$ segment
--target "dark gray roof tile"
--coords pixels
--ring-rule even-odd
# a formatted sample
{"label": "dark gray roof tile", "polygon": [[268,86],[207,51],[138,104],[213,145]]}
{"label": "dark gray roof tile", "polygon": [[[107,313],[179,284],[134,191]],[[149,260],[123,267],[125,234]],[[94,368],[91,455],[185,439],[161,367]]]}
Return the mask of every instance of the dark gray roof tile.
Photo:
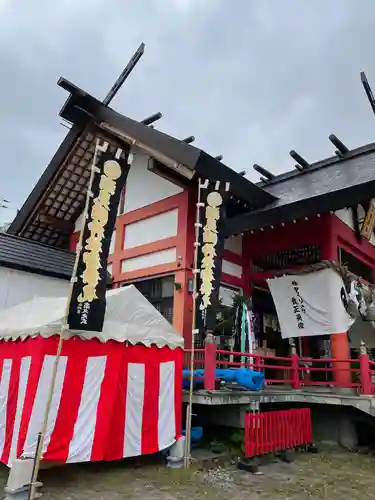
{"label": "dark gray roof tile", "polygon": [[328,165],[315,168],[307,169],[306,172],[299,173],[284,180],[277,182],[268,184],[265,189],[279,199],[271,206],[280,206],[311,198],[335,191],[338,191],[366,183],[375,180],[375,150],[371,152],[350,158],[339,160]]}
{"label": "dark gray roof tile", "polygon": [[6,233],[0,233],[0,265],[36,273],[64,279],[70,279],[73,271],[75,257],[74,253],[38,243],[28,239],[11,235]]}

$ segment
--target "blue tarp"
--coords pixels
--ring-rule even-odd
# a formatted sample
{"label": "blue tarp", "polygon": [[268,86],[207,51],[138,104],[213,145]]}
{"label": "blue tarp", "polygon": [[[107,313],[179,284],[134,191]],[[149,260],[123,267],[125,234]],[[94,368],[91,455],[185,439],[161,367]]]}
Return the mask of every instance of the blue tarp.
{"label": "blue tarp", "polygon": [[[237,368],[233,369],[215,369],[215,378],[228,382],[236,382],[238,385],[251,391],[260,391],[264,385],[264,374],[247,368]],[[194,389],[203,388],[204,371],[203,369],[199,369],[193,371],[194,383]],[[183,388],[185,389],[189,388],[190,370],[183,370]]]}

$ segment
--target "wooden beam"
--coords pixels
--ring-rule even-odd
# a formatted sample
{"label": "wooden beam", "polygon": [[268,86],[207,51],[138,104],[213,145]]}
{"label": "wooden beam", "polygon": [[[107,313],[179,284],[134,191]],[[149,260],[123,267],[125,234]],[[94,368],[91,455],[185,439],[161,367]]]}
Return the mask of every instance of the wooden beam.
{"label": "wooden beam", "polygon": [[275,176],[274,174],[258,164],[254,164],[253,167],[253,169],[259,173],[268,180],[271,180],[275,178]]}
{"label": "wooden beam", "polygon": [[183,138],[183,142],[187,143],[191,143],[195,141],[195,137],[193,136],[190,136],[186,137],[184,140]]}
{"label": "wooden beam", "polygon": [[374,96],[372,92],[372,90],[368,82],[365,72],[361,72],[360,77],[361,75],[361,81],[365,91],[367,97],[373,112],[375,113],[375,101]]}
{"label": "wooden beam", "polygon": [[145,125],[150,125],[156,121],[162,118],[162,113],[160,112],[158,112],[154,114],[140,121],[142,122],[139,123],[143,123]]}
{"label": "wooden beam", "polygon": [[132,57],[120,75],[110,90],[105,98],[104,97],[103,104],[106,106],[108,106],[115,96],[136,65],[142,56],[144,52],[145,44],[141,43],[137,50]]}
{"label": "wooden beam", "polygon": [[332,134],[330,134],[329,137],[329,139],[332,143],[337,149],[341,154],[342,156],[348,153],[349,152],[349,148],[345,145],[344,146],[343,142],[338,139],[336,135]]}
{"label": "wooden beam", "polygon": [[310,165],[305,159],[294,150],[291,150],[289,153],[292,158],[304,169],[309,167]]}

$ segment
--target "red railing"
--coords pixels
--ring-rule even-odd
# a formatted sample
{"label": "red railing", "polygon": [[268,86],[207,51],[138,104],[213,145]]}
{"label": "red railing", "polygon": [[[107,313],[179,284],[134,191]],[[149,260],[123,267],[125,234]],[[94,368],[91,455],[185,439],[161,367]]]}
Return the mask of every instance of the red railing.
{"label": "red railing", "polygon": [[261,413],[247,413],[245,416],[245,456],[252,457],[285,450],[298,446],[312,444],[312,434],[310,408],[299,408],[277,411],[273,411]]}
{"label": "red railing", "polygon": [[[204,349],[194,349],[194,369],[204,368],[204,388],[208,390],[215,390],[215,368],[224,368],[246,367],[258,371],[264,372],[266,385],[289,385],[294,389],[310,386],[322,386],[346,388],[352,388],[363,394],[375,394],[375,386],[372,380],[375,379],[375,362],[370,361],[367,354],[361,354],[359,359],[337,359],[331,358],[327,359],[301,358],[295,354],[289,357],[272,356],[217,349],[216,344],[207,344]],[[191,350],[185,350],[185,368],[190,368]]]}

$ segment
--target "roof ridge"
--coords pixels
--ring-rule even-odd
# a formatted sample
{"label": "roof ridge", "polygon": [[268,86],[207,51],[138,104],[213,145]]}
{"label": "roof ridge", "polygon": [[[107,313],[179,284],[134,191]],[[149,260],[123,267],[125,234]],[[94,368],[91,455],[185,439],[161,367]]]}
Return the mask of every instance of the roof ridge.
{"label": "roof ridge", "polygon": [[367,154],[375,150],[375,142],[374,142],[357,147],[351,150],[342,157],[339,157],[335,155],[322,159],[310,164],[310,166],[302,170],[293,169],[276,175],[273,179],[266,182],[262,181],[259,181],[255,184],[261,187],[267,189],[267,187],[292,179],[292,178],[310,173],[325,167],[328,167],[339,162],[344,162],[354,158],[363,154]]}

